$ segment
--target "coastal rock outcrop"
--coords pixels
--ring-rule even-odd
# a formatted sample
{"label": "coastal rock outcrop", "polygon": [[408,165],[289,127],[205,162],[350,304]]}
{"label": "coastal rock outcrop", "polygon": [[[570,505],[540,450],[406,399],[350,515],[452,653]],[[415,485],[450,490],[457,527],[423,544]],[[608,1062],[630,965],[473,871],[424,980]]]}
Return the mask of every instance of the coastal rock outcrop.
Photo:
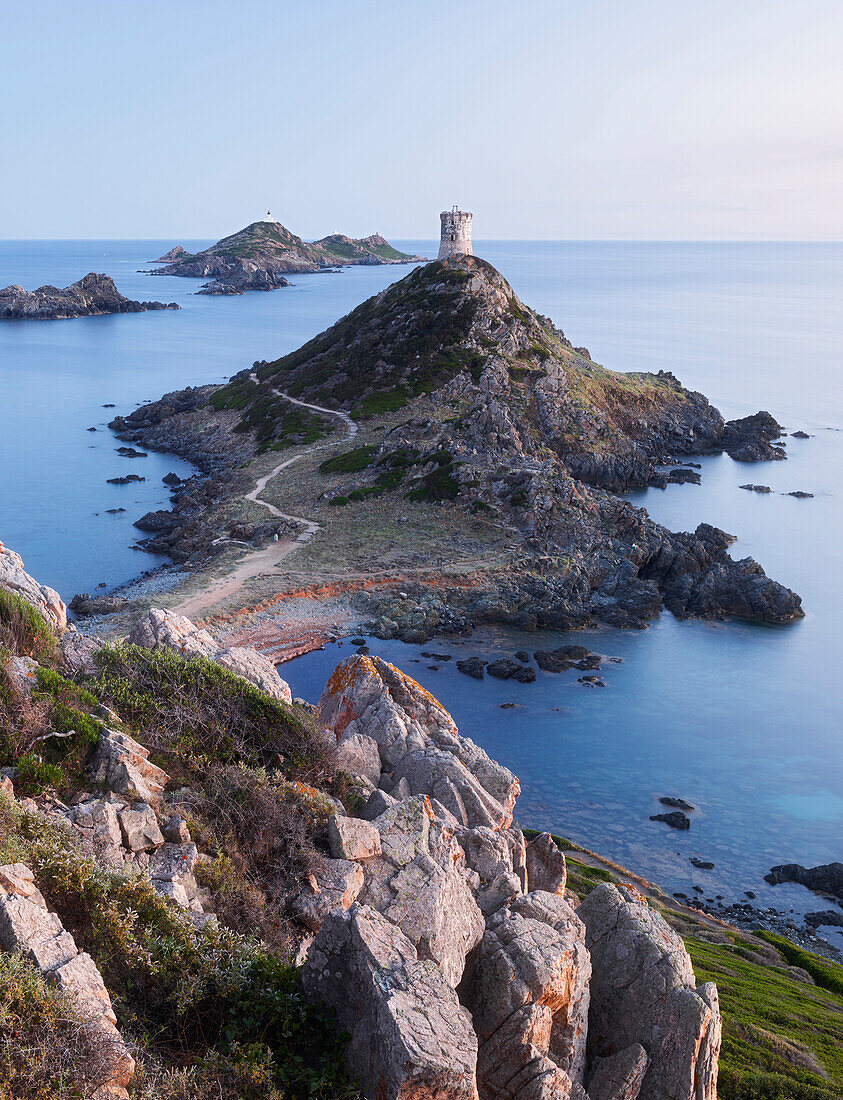
{"label": "coastal rock outcrop", "polygon": [[331,913],[310,951],[302,973],[303,986],[309,995],[335,1008],[339,1024],[351,1034],[348,1057],[351,1072],[366,1085],[366,1094],[373,1100],[412,1100],[427,1097],[452,1100],[477,1100],[476,1072],[477,1042],[468,1010],[461,1006],[456,993],[433,962],[419,959],[414,945],[394,924],[369,907],[355,905],[347,914]]}
{"label": "coastal rock outcrop", "polygon": [[21,557],[0,542],[0,588],[19,596],[41,613],[57,633],[61,633],[67,627],[67,608],[58,593],[52,588],[40,584],[25,571]]}
{"label": "coastal rock outcrop", "polygon": [[795,882],[817,892],[832,895],[843,901],[843,862],[835,862],[808,868],[798,864],[775,865],[765,877],[766,881],[773,885],[785,882]]}
{"label": "coastal rock outcrop", "polygon": [[[716,1100],[721,1027],[716,986],[709,982],[697,989],[691,961],[680,938],[633,887],[604,884],[593,890],[576,911],[586,928],[585,941],[591,956],[592,972],[588,1043],[589,1057],[604,1059],[641,1046],[650,1060],[638,1095],[643,1100]],[[630,1061],[638,1062],[637,1052],[630,1053]]]}
{"label": "coastal rock outcrop", "polygon": [[[414,681],[379,658],[358,654],[340,663],[320,699],[318,717],[340,749],[346,739],[366,740],[370,794],[356,826],[354,817],[334,816],[329,823],[332,861],[359,871],[351,895],[326,897],[318,914],[296,899],[294,908],[316,936],[308,950],[302,980],[308,995],[332,1006],[352,1037],[347,1059],[369,1100],[398,1096],[478,1097],[484,1100],[715,1100],[720,1023],[715,986],[696,987],[690,960],[680,939],[632,888],[599,887],[574,911],[566,898],[566,860],[549,833],[527,843],[512,818],[518,780],[460,734],[446,710]],[[381,771],[375,776],[371,746],[376,749]]]}
{"label": "coastal rock outcrop", "polygon": [[292,703],[292,695],[288,684],[279,677],[273,664],[256,650],[250,647],[221,647],[207,631],[196,627],[189,619],[176,613],[153,608],[135,625],[128,638],[129,643],[153,650],[165,646],[187,657],[206,657],[222,665],[274,697],[288,703]]}
{"label": "coastal rock outcrop", "polygon": [[90,273],[83,278],[63,289],[46,285],[29,292],[16,285],[0,288],[0,320],[25,319],[63,319],[108,314],[135,313],[153,310],[169,310],[181,308],[175,303],[166,304],[156,301],[139,301],[128,299],[117,290],[112,279],[104,274]]}
{"label": "coastal rock outcrop", "polygon": [[[423,643],[435,634],[465,634],[486,621],[527,629],[575,629],[596,622],[641,629],[665,607],[680,618],[735,616],[786,623],[802,616],[800,596],[772,579],[750,558],[734,562],[727,550],[733,538],[705,523],[692,532],[670,532],[619,492],[698,476],[684,457],[723,451],[760,455],[780,429],[766,412],[728,424],[703,395],[686,389],[670,372],[628,375],[605,369],[579,350],[553,323],[521,302],[499,272],[478,257],[461,255],[416,269],[294,352],[237,373],[226,386],[172,395],[113,423],[128,441],[175,450],[214,474],[213,493],[179,495],[174,526],[195,515],[220,528],[203,539],[168,532],[150,546],[198,562],[231,537],[218,502],[221,495],[247,493],[240,465],[270,448],[303,442],[301,432],[291,434],[289,393],[317,408],[344,412],[365,424],[367,443],[319,464],[318,486],[301,488],[299,512],[318,509],[325,532],[350,509],[356,522],[340,524],[350,568],[368,571],[377,514],[410,533],[433,506],[443,520],[425,528],[424,570],[404,564],[421,560],[417,538],[395,548],[395,585],[362,586],[354,598],[371,634]],[[534,679],[534,667],[508,660],[458,664],[467,675]],[[318,433],[336,425],[335,416],[311,424]],[[469,574],[458,564],[465,559],[487,563]],[[543,653],[548,668],[564,662]]]}

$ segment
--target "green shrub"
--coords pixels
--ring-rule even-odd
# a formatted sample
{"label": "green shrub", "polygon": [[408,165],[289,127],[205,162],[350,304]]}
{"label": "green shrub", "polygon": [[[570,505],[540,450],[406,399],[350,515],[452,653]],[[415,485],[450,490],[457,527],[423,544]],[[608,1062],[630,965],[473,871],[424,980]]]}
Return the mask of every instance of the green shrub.
{"label": "green shrub", "polygon": [[48,985],[35,965],[19,955],[0,952],[0,1100],[75,1100],[90,1095],[109,1078],[108,1039],[92,1029],[80,1018],[72,999],[54,986]]}
{"label": "green shrub", "polygon": [[350,473],[362,471],[371,465],[378,449],[376,445],[366,445],[336,455],[322,462],[318,469],[324,474],[333,473]]}
{"label": "green shrub", "polygon": [[198,929],[186,914],[156,893],[148,879],[106,869],[79,848],[68,827],[25,812],[0,798],[0,836],[15,835],[10,852],[33,868],[41,890],[79,946],[92,955],[114,1000],[121,1028],[140,1037],[152,1054],[178,1059],[223,1055],[239,1076],[258,1067],[289,1100],[348,1094],[349,1088],[343,1065],[345,1039],[326,1010],[307,1003],[300,992],[298,972],[257,940],[236,934],[213,923]]}
{"label": "green shrub", "polygon": [[452,474],[452,467],[448,465],[440,465],[435,470],[416,479],[415,487],[406,494],[406,499],[413,501],[428,501],[432,502],[455,499],[459,493],[459,484]]}
{"label": "green shrub", "polygon": [[142,735],[144,743],[165,758],[168,769],[181,763],[193,772],[202,768],[204,761],[279,767],[286,775],[318,784],[333,782],[336,772],[326,749],[316,735],[312,720],[305,712],[277,700],[220,665],[202,657],[185,658],[166,647],[153,651],[126,644],[101,649],[96,658],[100,670],[87,686]]}
{"label": "green shrub", "polygon": [[17,656],[29,656],[39,661],[48,662],[54,660],[58,651],[56,637],[43,615],[24,599],[13,593],[0,588],[0,647],[4,647]]}

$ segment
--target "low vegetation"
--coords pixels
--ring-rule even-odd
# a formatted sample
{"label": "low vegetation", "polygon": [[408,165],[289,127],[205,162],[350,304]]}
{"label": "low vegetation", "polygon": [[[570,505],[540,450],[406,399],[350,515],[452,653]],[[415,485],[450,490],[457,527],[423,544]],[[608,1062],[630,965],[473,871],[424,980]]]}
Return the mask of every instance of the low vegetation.
{"label": "low vegetation", "polygon": [[[24,862],[36,872],[40,888],[78,944],[93,956],[115,1001],[123,1034],[134,1037],[144,1077],[156,1082],[154,1096],[178,1096],[193,1100],[216,1094],[226,1079],[226,1096],[264,1100],[272,1098],[342,1097],[353,1093],[342,1064],[343,1039],[324,1010],[307,1004],[299,993],[297,972],[267,946],[214,924],[197,929],[187,916],[156,893],[146,878],[109,871],[78,848],[68,830],[0,799],[0,863]],[[21,961],[0,954],[0,1038],[6,1057],[0,1060],[0,1095],[63,1100],[79,1097],[79,1067],[74,1065],[76,1085],[65,1086],[48,1064],[51,1040],[78,1037],[78,1021]],[[213,1093],[203,1091],[203,1068],[214,1066]],[[172,1067],[198,1062],[196,1073],[182,1074]],[[96,1057],[90,1058],[88,1073],[96,1071]],[[21,1079],[30,1081],[25,1092],[18,1088]],[[70,1045],[74,1059],[85,1053]],[[15,1021],[26,1022],[25,1032]]]}
{"label": "low vegetation", "polygon": [[[718,988],[724,1028],[718,1083],[719,1100],[838,1100],[843,1090],[843,967],[806,951],[785,938],[760,930],[752,937],[720,928],[714,936],[704,923],[672,909],[666,902],[651,901],[681,935],[689,952],[698,982],[714,981]],[[619,880],[619,876],[606,868],[568,857],[568,886],[582,897],[602,882]],[[559,836],[555,840],[568,851],[577,847]]]}

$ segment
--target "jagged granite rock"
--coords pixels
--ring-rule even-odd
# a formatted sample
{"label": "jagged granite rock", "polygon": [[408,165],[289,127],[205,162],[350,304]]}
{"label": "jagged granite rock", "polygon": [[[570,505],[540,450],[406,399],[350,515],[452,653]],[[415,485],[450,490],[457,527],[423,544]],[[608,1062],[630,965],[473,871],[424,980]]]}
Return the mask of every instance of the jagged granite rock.
{"label": "jagged granite rock", "polygon": [[40,584],[25,571],[21,557],[13,551],[0,542],[0,588],[22,598],[42,614],[50,625],[57,633],[61,633],[67,627],[67,609],[59,594],[50,587]]}
{"label": "jagged granite rock", "polygon": [[291,705],[292,697],[289,685],[278,676],[274,666],[267,658],[251,647],[235,647],[221,648],[213,637],[205,630],[197,627],[186,617],[173,612],[153,608],[136,624],[128,638],[130,643],[152,650],[165,646],[187,657],[205,657],[227,668],[275,698]]}
{"label": "jagged granite rock", "polygon": [[411,793],[434,797],[465,826],[488,825],[497,829],[508,828],[512,820],[512,809],[521,787],[516,777],[468,739],[460,736],[451,716],[428,692],[404,673],[377,657],[355,655],[340,663],[326,686],[318,705],[319,721],[332,732],[338,744],[349,733],[365,735],[377,743],[383,771],[393,773],[395,782],[406,779]]}
{"label": "jagged granite rock", "polygon": [[588,1092],[589,1100],[637,1100],[649,1061],[646,1051],[640,1044],[633,1044],[616,1054],[605,1058],[596,1058],[590,1072],[588,1083]]}
{"label": "jagged granite rock", "polygon": [[610,1057],[638,1042],[651,1058],[639,1094],[642,1100],[716,1100],[721,1027],[716,986],[709,982],[697,989],[691,961],[680,938],[648,904],[646,899],[631,887],[603,884],[590,893],[576,911],[586,926],[586,944],[591,955],[592,971],[588,1043],[589,1059]]}
{"label": "jagged granite rock", "polygon": [[567,878],[566,858],[549,833],[542,833],[529,842],[526,847],[526,860],[527,882],[529,891],[539,890],[564,896]]}
{"label": "jagged granite rock", "polygon": [[111,791],[148,804],[157,803],[169,779],[168,774],[149,761],[149,750],[123,732],[102,727],[90,764],[90,773],[93,780]]}
{"label": "jagged granite rock", "polygon": [[345,911],[357,900],[364,883],[363,869],[358,862],[341,859],[326,859],[318,869],[311,874],[305,887],[292,899],[290,908],[296,918],[313,932],[318,932],[326,918],[332,913]]}
{"label": "jagged granite rock", "polygon": [[112,279],[104,274],[89,273],[85,277],[63,289],[48,285],[29,291],[15,285],[0,289],[0,320],[21,319],[63,319],[107,314],[134,313],[152,310],[169,310],[181,308],[175,303],[164,304],[156,301],[141,302],[129,299],[118,292]]}
{"label": "jagged granite rock", "polygon": [[339,1025],[349,1031],[351,1038],[347,1056],[352,1074],[360,1081],[368,1100],[476,1100],[477,1041],[468,1011],[460,1005],[457,995],[434,963],[419,959],[414,945],[395,925],[373,909],[356,905],[347,913],[332,913],[324,923],[311,948],[302,971],[302,986],[310,996],[335,1008]]}
{"label": "jagged granite rock", "polygon": [[521,1100],[543,1095],[585,1097],[580,1085],[584,1067],[590,957],[583,941],[583,927],[563,899],[541,894],[519,898],[520,904],[500,911],[490,920],[466,995],[478,1037],[478,1086],[481,1100],[503,1097]]}

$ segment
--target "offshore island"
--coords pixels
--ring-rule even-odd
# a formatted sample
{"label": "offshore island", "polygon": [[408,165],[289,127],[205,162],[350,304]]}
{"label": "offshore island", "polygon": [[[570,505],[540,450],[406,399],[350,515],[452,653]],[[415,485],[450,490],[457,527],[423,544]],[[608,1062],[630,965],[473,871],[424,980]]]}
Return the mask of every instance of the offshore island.
{"label": "offshore island", "polygon": [[359,264],[366,265],[401,264],[421,261],[422,257],[402,253],[377,233],[359,240],[337,233],[308,244],[287,229],[268,212],[265,217],[195,254],[189,253],[180,245],[174,246],[154,263],[165,265],[151,274],[211,279],[197,293],[225,295],[239,294],[249,290],[272,290],[289,285],[286,275],[292,273],[314,273]]}

